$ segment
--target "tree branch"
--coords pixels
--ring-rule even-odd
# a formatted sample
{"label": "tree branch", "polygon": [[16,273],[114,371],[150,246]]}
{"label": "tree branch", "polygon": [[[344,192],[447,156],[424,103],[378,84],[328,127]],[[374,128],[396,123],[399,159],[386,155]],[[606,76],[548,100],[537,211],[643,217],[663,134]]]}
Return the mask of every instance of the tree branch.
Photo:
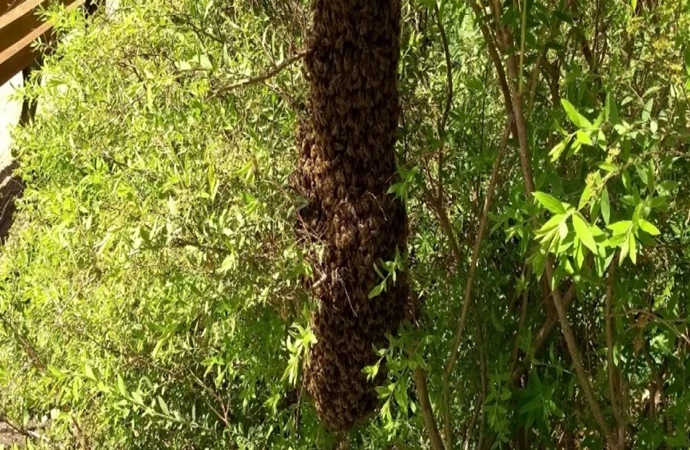
{"label": "tree branch", "polygon": [[[613,439],[608,426],[597,401],[591,386],[585,369],[582,363],[582,357],[576,344],[572,330],[568,321],[566,313],[562,303],[562,299],[558,289],[553,289],[553,298],[563,335],[576,372],[577,377],[585,396],[585,398],[597,424],[610,448],[615,449],[619,448],[617,442]],[[549,261],[546,265],[546,269],[547,279],[550,285],[553,285],[552,281],[554,276],[553,269],[553,262]]]}
{"label": "tree branch", "polygon": [[447,93],[443,115],[441,119],[440,128],[441,132],[445,133],[447,122],[451,111],[454,94],[454,86],[452,72],[452,66],[451,57],[447,35],[442,20],[438,4],[436,4],[435,9],[437,19],[437,23],[441,37],[442,44],[444,52],[446,67],[447,89]]}
{"label": "tree branch", "polygon": [[434,450],[445,450],[436,422],[431,404],[429,398],[426,376],[425,372],[421,367],[417,367],[414,371],[414,375],[417,395],[419,400],[425,427],[431,443]]}
{"label": "tree branch", "polygon": [[620,390],[620,373],[617,369],[614,363],[614,336],[612,324],[612,316],[611,312],[612,308],[614,293],[614,286],[616,266],[615,257],[609,267],[608,272],[606,288],[605,321],[605,330],[607,349],[607,362],[608,384],[610,400],[615,420],[618,426],[618,433],[619,445],[623,446],[625,442],[625,421],[621,413],[620,407],[622,403],[619,396]]}
{"label": "tree branch", "polygon": [[449,393],[449,382],[457,357],[467,318],[469,307],[472,302],[472,288],[481,246],[488,220],[488,216],[499,174],[502,158],[507,146],[512,126],[512,119],[509,115],[507,119],[504,132],[493,168],[486,195],[477,235],[473,249],[473,253],[463,297],[464,301],[458,321],[449,359],[443,374],[443,412],[447,446],[452,449],[452,432],[450,428]]}
{"label": "tree branch", "polygon": [[[435,4],[435,11],[445,57],[446,66],[447,88],[447,92],[444,109],[439,128],[439,138],[444,141],[445,137],[447,122],[451,111],[454,94],[454,90],[450,51],[446,32],[442,20],[438,4]],[[438,198],[441,203],[443,202],[443,176],[444,154],[444,143],[439,152],[438,169]]]}
{"label": "tree branch", "polygon": [[512,356],[511,361],[511,367],[510,371],[511,375],[514,372],[517,365],[519,354],[519,340],[526,320],[528,300],[529,298],[529,290],[526,285],[523,291],[519,323],[518,328],[516,332]]}
{"label": "tree branch", "polygon": [[[538,332],[532,345],[534,355],[541,353],[548,339],[558,322],[558,318],[555,316],[548,316],[546,320]],[[531,360],[527,359],[520,362],[512,373],[513,382],[516,383],[528,369]],[[564,309],[567,309],[574,296],[576,289],[575,283],[571,285],[563,298]],[[545,301],[549,301],[548,297]]]}
{"label": "tree branch", "polygon": [[13,334],[18,344],[30,358],[34,366],[42,372],[46,372],[46,366],[40,358],[33,346],[29,341],[3,314],[0,314],[0,321],[4,326],[7,329]]}
{"label": "tree branch", "polygon": [[218,88],[210,98],[220,97],[236,89],[250,85],[263,82],[275,76],[293,64],[306,56],[307,52],[306,51],[302,51],[284,60],[269,70],[261,74],[251,77],[249,77],[232,84]]}

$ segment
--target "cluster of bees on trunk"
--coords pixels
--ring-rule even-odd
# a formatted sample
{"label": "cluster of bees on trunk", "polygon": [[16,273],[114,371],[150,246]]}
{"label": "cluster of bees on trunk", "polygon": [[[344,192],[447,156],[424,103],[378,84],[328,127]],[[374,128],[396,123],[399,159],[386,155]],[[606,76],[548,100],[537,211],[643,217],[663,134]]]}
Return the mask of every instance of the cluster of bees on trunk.
{"label": "cluster of bees on trunk", "polygon": [[306,387],[323,422],[334,431],[348,430],[374,411],[378,403],[374,387],[385,375],[385,367],[374,380],[368,380],[362,369],[378,360],[372,348],[386,346],[386,333],[393,333],[404,317],[409,285],[404,274],[400,274],[377,297],[369,298],[370,291],[382,281],[373,265],[393,260],[397,251],[404,252],[408,232],[404,205],[386,192],[397,177],[394,148],[400,110],[397,81],[397,70],[400,48],[400,0],[314,0],[313,20],[306,59],[306,70],[310,86],[306,116],[298,128],[299,163],[292,179],[295,188],[307,201],[307,206],[299,211],[298,231],[306,244],[314,273],[310,288],[319,305],[311,319],[311,326],[319,341],[312,347],[306,370]]}

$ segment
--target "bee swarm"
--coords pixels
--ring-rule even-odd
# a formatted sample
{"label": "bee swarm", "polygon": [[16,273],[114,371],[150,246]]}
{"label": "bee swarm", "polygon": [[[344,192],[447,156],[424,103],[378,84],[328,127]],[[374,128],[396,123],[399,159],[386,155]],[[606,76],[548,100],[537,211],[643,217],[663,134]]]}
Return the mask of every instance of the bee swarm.
{"label": "bee swarm", "polygon": [[312,349],[306,371],[306,384],[320,417],[329,428],[336,431],[348,430],[376,409],[377,401],[374,385],[386,374],[381,370],[376,381],[368,381],[362,369],[378,360],[372,347],[386,345],[385,334],[395,330],[403,318],[409,286],[404,274],[399,274],[395,283],[389,282],[386,290],[372,300],[367,297],[380,280],[373,267],[379,260],[393,261],[396,250],[404,251],[407,236],[407,224],[404,206],[386,192],[397,177],[394,148],[400,110],[397,85],[397,70],[400,47],[400,0],[314,0],[314,16],[306,62],[307,75],[310,82],[307,118],[298,129],[299,161],[293,180],[295,187],[309,204],[299,212],[298,233],[310,244],[323,246],[322,258],[318,258],[312,246],[309,257],[315,272],[312,294],[319,302],[319,310],[312,315],[311,324],[318,340]]}

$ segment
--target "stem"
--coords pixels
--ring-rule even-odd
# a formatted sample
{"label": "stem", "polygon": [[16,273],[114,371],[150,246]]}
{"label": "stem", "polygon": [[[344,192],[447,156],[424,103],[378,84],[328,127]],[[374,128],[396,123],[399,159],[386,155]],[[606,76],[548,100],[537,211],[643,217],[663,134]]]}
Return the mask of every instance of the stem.
{"label": "stem", "polygon": [[[558,322],[558,317],[549,316],[538,332],[533,343],[534,351],[534,355],[538,355],[544,347],[548,339]],[[513,382],[517,382],[527,370],[531,361],[527,360],[520,363],[513,372],[512,375]],[[565,309],[567,310],[576,290],[575,284],[572,284],[563,298],[563,304]],[[548,297],[545,301],[549,301]]]}
{"label": "stem", "polygon": [[522,10],[521,25],[521,41],[520,64],[519,91],[520,95],[523,93],[524,77],[524,62],[525,52],[526,30],[527,4],[527,0],[523,0]]}
{"label": "stem", "polygon": [[253,77],[249,77],[232,84],[218,88],[210,98],[219,97],[228,93],[238,88],[258,83],[263,82],[275,76],[291,65],[305,57],[307,53],[306,51],[302,51],[286,59],[269,70],[259,75]]}
{"label": "stem", "polygon": [[472,288],[481,246],[488,220],[488,216],[499,174],[499,170],[503,155],[507,146],[513,119],[509,116],[507,120],[504,132],[493,168],[485,199],[484,205],[477,235],[474,245],[472,258],[464,293],[464,301],[458,321],[449,359],[443,374],[443,410],[446,439],[446,445],[452,449],[452,436],[449,406],[449,381],[455,364],[457,360],[459,348],[461,343],[470,305],[472,301]]}
{"label": "stem", "polygon": [[612,324],[612,306],[614,299],[614,287],[616,264],[614,259],[609,266],[608,273],[606,291],[605,318],[605,329],[607,348],[607,362],[608,384],[610,400],[613,412],[619,431],[619,443],[622,447],[625,441],[625,422],[620,409],[621,404],[619,395],[620,391],[620,385],[618,382],[620,374],[614,363],[614,336]]}
{"label": "stem", "polygon": [[[447,88],[447,92],[444,110],[439,127],[439,138],[444,141],[445,137],[447,122],[451,111],[454,94],[454,89],[452,73],[451,58],[447,35],[443,24],[438,4],[435,4],[435,11],[445,57],[446,66]],[[445,144],[443,144],[439,151],[438,170],[438,199],[443,204],[443,176],[444,150]]]}
{"label": "stem", "polygon": [[426,376],[425,372],[421,367],[417,367],[414,371],[414,375],[417,394],[419,400],[425,427],[431,443],[434,450],[445,450],[436,422],[431,404],[429,398]]}
{"label": "stem", "polygon": [[518,328],[516,333],[511,361],[511,366],[510,371],[511,375],[515,370],[518,361],[519,351],[519,340],[526,320],[528,300],[529,298],[529,290],[526,285],[523,291],[521,308],[520,317]]}
{"label": "stem", "polygon": [[484,445],[485,416],[484,405],[486,398],[488,379],[487,373],[488,371],[488,366],[486,354],[484,337],[482,327],[482,323],[479,321],[477,325],[478,329],[478,342],[480,369],[481,390],[480,415],[480,430],[477,448],[482,449]]}
{"label": "stem", "polygon": [[[611,449],[619,449],[617,443],[613,438],[604,417],[598,404],[591,386],[585,369],[582,363],[582,357],[576,344],[572,330],[568,321],[566,313],[562,303],[561,295],[557,288],[553,290],[554,303],[561,327],[564,338],[575,369],[578,380],[583,390],[587,402],[596,422],[604,436],[605,439]],[[546,265],[546,269],[547,279],[550,285],[553,285],[552,281],[554,276],[553,269],[553,262],[549,261]]]}

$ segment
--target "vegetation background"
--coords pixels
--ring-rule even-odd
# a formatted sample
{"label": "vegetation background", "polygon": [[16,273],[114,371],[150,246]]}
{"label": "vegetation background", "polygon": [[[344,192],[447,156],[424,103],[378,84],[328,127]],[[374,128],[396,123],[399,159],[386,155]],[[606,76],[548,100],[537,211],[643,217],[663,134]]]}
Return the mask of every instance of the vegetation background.
{"label": "vegetation background", "polygon": [[[136,449],[481,448],[688,448],[690,444],[690,325],[690,220],[688,102],[690,87],[690,6],[683,0],[404,0],[399,85],[402,107],[397,153],[400,179],[389,192],[405,201],[410,221],[409,258],[402,264],[381,264],[381,284],[371,288],[373,302],[398,270],[408,271],[417,313],[377,353],[387,369],[378,412],[348,434],[333,434],[321,425],[304,390],[304,363],[315,340],[307,319],[316,306],[302,286],[312,272],[294,230],[296,212],[304,203],[289,186],[296,163],[296,120],[305,113],[306,80],[299,64],[311,18],[307,0],[123,0],[117,11],[85,20],[80,12],[46,11],[64,38],[41,71],[46,83],[29,83],[24,94],[40,99],[43,112],[32,125],[15,131],[14,149],[26,187],[12,232],[0,255],[0,420],[26,437],[29,448]],[[363,368],[374,378],[380,365]]]}

